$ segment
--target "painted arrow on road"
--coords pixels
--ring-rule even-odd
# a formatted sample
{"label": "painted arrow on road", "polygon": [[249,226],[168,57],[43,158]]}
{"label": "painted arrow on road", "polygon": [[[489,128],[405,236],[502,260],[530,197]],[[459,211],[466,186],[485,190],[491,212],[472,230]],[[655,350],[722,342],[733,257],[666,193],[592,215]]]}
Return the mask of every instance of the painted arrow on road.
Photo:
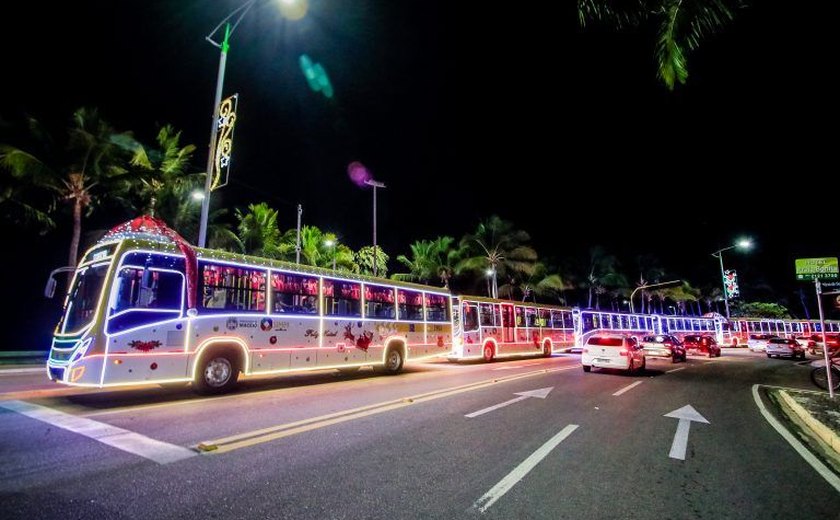
{"label": "painted arrow on road", "polygon": [[664,416],[679,419],[678,425],[670,451],[669,457],[685,461],[685,457],[690,426],[691,421],[711,424],[689,404],[681,408],[664,415]]}
{"label": "painted arrow on road", "polygon": [[532,397],[536,398],[545,399],[549,393],[553,390],[553,387],[548,387],[535,390],[523,392],[515,393],[518,397],[509,400],[484,409],[464,415],[468,418],[473,418],[524,400]]}

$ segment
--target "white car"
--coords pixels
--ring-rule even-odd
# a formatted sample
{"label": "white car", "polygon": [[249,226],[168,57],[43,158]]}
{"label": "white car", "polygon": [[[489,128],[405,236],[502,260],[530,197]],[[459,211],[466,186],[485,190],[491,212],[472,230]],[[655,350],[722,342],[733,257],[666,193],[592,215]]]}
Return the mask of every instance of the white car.
{"label": "white car", "polygon": [[751,334],[748,340],[747,345],[750,350],[754,352],[758,352],[765,351],[767,346],[768,341],[773,338],[778,338],[778,335],[764,334]]}
{"label": "white car", "polygon": [[644,369],[646,365],[644,351],[636,338],[617,334],[597,334],[589,337],[583,348],[581,358],[582,367],[585,372],[590,372],[592,367],[601,368],[612,368],[626,370],[631,372]]}

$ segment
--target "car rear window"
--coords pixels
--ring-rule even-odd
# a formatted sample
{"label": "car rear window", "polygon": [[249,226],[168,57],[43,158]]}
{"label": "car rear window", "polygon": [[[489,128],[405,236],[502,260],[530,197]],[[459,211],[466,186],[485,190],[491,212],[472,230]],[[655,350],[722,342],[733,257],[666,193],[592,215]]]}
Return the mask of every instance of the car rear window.
{"label": "car rear window", "polygon": [[619,347],[623,345],[623,339],[618,337],[610,337],[592,336],[588,341],[588,345],[604,346],[615,347]]}
{"label": "car rear window", "polygon": [[788,340],[787,339],[779,338],[773,338],[769,340],[769,343],[776,344],[787,344],[788,342]]}

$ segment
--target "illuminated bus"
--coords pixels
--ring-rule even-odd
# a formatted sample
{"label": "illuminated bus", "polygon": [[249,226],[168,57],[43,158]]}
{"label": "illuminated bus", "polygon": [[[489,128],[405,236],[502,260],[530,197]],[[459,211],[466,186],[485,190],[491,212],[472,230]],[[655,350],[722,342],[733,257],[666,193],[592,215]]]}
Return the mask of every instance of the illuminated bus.
{"label": "illuminated bus", "polygon": [[574,350],[581,350],[589,337],[596,333],[615,333],[635,336],[640,339],[646,335],[663,333],[662,326],[660,321],[662,317],[658,315],[626,313],[588,309],[582,310],[576,308],[572,310],[574,323]]}
{"label": "illuminated bus", "polygon": [[[730,342],[735,345],[746,345],[750,335],[761,334],[770,334],[785,338],[808,336],[821,333],[820,322],[816,320],[786,319],[758,318],[739,317],[731,319],[726,332]],[[832,320],[825,320],[826,332],[840,332],[840,321]]]}
{"label": "illuminated bus", "polygon": [[573,341],[573,322],[571,309],[547,305],[471,296],[462,296],[453,300],[459,311],[459,319],[455,322],[456,338],[449,359],[454,361],[483,358],[487,362],[497,359],[518,356],[550,356],[554,352],[562,350],[571,345]]}
{"label": "illuminated bus", "polygon": [[101,387],[155,383],[191,382],[199,393],[221,393],[234,387],[241,372],[245,376],[317,369],[354,370],[369,364],[388,373],[399,372],[406,361],[447,355],[452,349],[451,294],[445,289],[369,277],[212,250],[193,248],[155,219],[141,217],[114,229],[83,256],[65,299],[63,315],[55,331],[46,369],[51,380],[70,385]]}

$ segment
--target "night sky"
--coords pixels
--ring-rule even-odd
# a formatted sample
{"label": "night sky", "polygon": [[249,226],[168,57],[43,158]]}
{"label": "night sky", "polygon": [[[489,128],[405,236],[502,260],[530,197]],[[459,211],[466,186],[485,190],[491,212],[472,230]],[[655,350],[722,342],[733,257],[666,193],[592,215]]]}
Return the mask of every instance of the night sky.
{"label": "night sky", "polygon": [[[725,263],[756,287],[767,284],[800,315],[792,262],[798,256],[837,256],[837,179],[834,164],[836,105],[828,21],[790,4],[755,1],[727,28],[688,56],[689,83],[671,93],[655,79],[654,34],[646,27],[620,34],[597,26],[581,30],[573,2],[507,4],[503,10],[484,2],[311,0],[308,17],[296,22],[284,21],[272,1],[263,0],[249,13],[233,37],[224,94],[241,94],[230,185],[213,196],[225,207],[264,201],[280,209],[282,230],[295,226],[295,204],[304,205],[304,222],[335,232],[354,249],[371,242],[371,192],[352,185],[345,172],[350,161],[362,161],[388,189],[379,192],[379,242],[393,258],[415,240],[446,234],[459,237],[494,212],[529,232],[540,255],[560,260],[585,256],[596,243],[622,258],[629,278],[636,279],[635,256],[654,253],[671,272],[700,286],[718,282],[718,262],[708,254],[747,234],[759,245],[749,256],[728,252]],[[204,169],[219,52],[203,39],[240,0],[79,1],[54,4],[16,2],[4,7],[4,70],[0,84],[0,116],[9,119],[24,112],[58,126],[79,106],[95,106],[116,127],[151,142],[160,123],[183,129],[185,142],[197,144],[196,172]],[[11,228],[4,231],[22,251],[33,251],[38,272],[19,276],[7,256],[3,282],[21,295],[27,308],[40,309],[39,293],[50,267],[62,265],[70,232],[66,225],[44,239]],[[323,65],[331,77],[336,96],[331,100],[310,90],[297,64],[302,52]],[[52,328],[56,315],[37,316],[20,316],[26,326]],[[89,229],[117,224],[102,215],[87,223]]]}

